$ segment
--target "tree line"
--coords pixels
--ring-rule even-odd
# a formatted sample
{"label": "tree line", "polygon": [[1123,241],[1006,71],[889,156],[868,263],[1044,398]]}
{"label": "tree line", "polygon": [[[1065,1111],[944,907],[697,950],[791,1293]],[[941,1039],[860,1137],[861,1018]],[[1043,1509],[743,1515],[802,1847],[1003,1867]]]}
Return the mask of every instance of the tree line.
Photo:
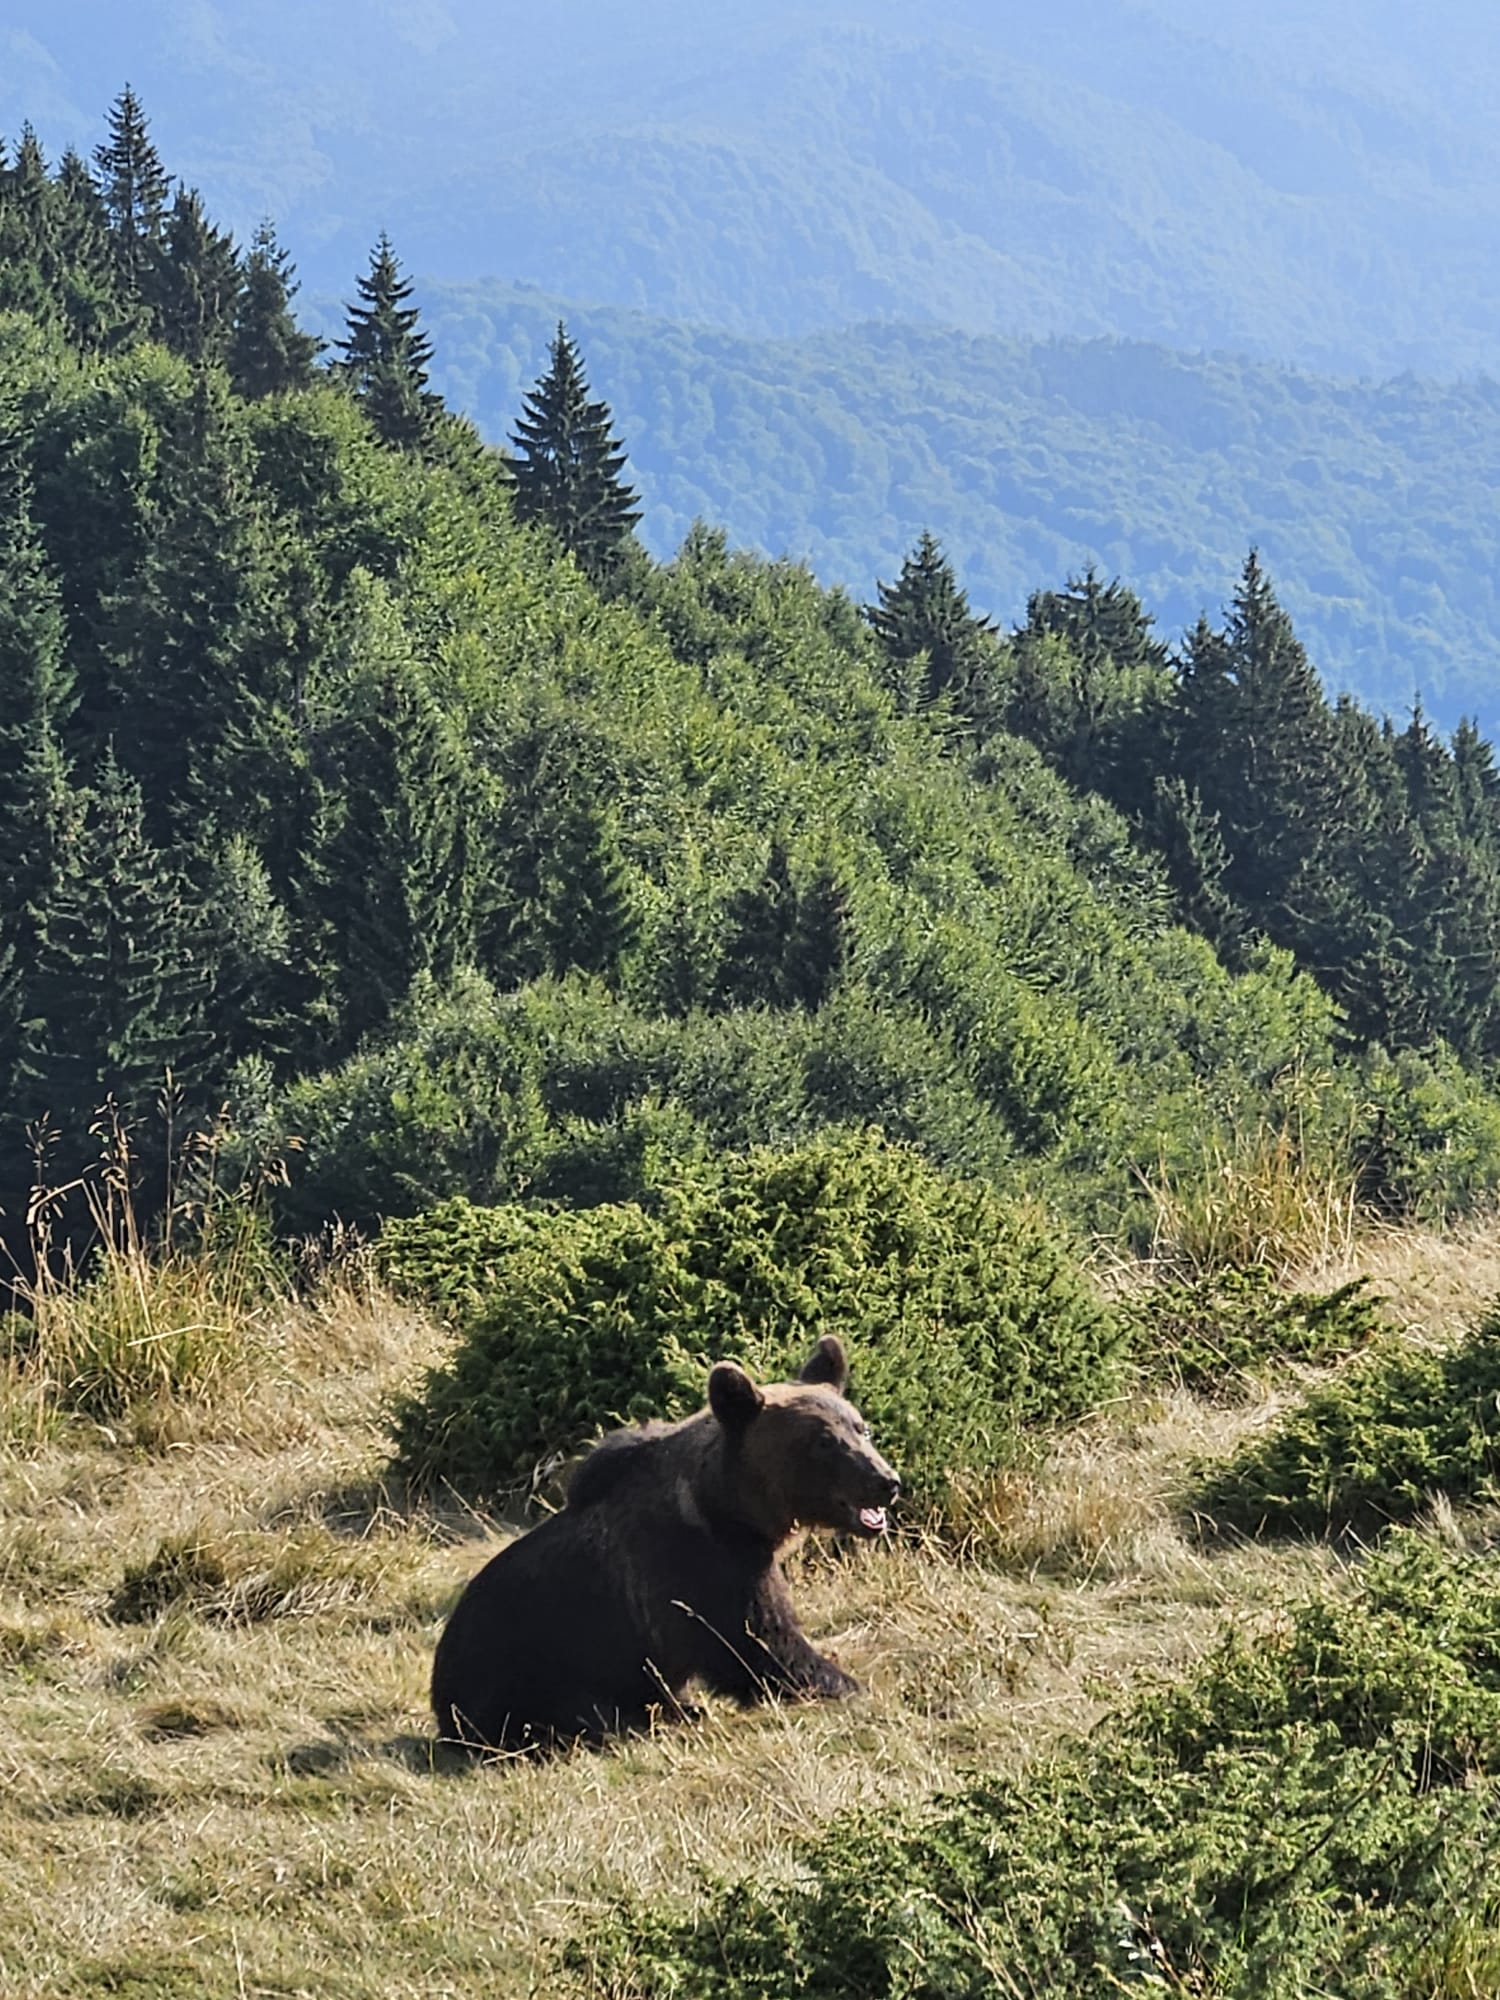
{"label": "tree line", "polygon": [[1360,1126],[1393,1200],[1472,1192],[1500,1178],[1500,1129],[1480,1077],[1494,1053],[1494,771],[1475,731],[1448,747],[1327,702],[1255,561],[1222,631],[1204,625],[1171,655],[1128,589],[1091,577],[1034,599],[1024,628],[1003,636],[975,612],[931,535],[866,609],[697,528],[669,564],[646,560],[622,446],[564,327],[502,453],[431,392],[431,349],[390,241],[378,241],[332,357],[295,323],[295,271],[267,226],[243,254],[163,172],[138,102],[122,92],[92,166],[70,152],[53,171],[29,129],[0,169],[0,1075],[0,1205],[15,1218],[33,1173],[25,1132],[42,1133],[45,1177],[67,1183],[105,1097],[139,1118],[164,1081],[200,1123],[228,1103],[237,1131],[300,1148],[307,1201],[371,1216],[442,1193],[631,1194],[702,1149],[875,1120],[942,1160],[1100,1215],[1155,1162],[1200,1156],[1204,1132],[1246,1115],[1280,1117],[1310,1075],[1328,1132]]}
{"label": "tree line", "polygon": [[1109,799],[1165,867],[1179,920],[1211,941],[1226,964],[1243,966],[1257,936],[1288,948],[1338,1002],[1349,1038],[1407,1050],[1444,1042],[1481,1069],[1500,1058],[1500,781],[1491,747],[1469,720],[1442,742],[1417,706],[1402,729],[1344,697],[1330,703],[1255,551],[1251,551],[1221,625],[1202,618],[1174,650],[1161,641],[1135,593],[1092,572],[1031,596],[1024,623],[1005,636],[974,611],[935,538],[925,534],[868,614],[904,699],[949,707],[980,744],[994,730],[1031,740],[1068,784]]}

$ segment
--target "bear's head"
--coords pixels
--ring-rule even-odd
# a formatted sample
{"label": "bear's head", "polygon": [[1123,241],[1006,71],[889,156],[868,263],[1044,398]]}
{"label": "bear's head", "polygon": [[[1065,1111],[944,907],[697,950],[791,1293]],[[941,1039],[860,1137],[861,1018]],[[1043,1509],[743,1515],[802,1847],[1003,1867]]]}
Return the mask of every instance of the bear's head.
{"label": "bear's head", "polygon": [[887,1531],[886,1507],[900,1494],[899,1478],[871,1441],[866,1423],[847,1397],[848,1367],[841,1342],[825,1335],[795,1383],[757,1386],[735,1362],[719,1362],[708,1377],[709,1407],[724,1436],[726,1468],[736,1512],[779,1542],[797,1525],[830,1527],[876,1538]]}

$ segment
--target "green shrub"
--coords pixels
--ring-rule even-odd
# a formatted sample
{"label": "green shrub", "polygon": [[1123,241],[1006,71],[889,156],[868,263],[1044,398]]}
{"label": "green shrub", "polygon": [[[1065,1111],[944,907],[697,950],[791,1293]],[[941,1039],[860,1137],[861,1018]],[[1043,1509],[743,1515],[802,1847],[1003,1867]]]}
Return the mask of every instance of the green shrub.
{"label": "green shrub", "polygon": [[822,1331],[839,1332],[851,1353],[855,1391],[882,1446],[900,1467],[916,1516],[940,1521],[957,1487],[1013,1457],[1023,1429],[1080,1414],[1107,1393],[1120,1344],[1119,1326],[1057,1240],[1030,1211],[1002,1202],[987,1186],[942,1175],[911,1150],[869,1133],[741,1157],[662,1192],[655,1213],[630,1204],[492,1222],[457,1204],[392,1236],[406,1283],[424,1282],[447,1309],[481,1296],[456,1354],[397,1415],[398,1456],[407,1474],[484,1490],[516,1488],[614,1422],[697,1409],[712,1360],[735,1355],[764,1378],[793,1372]]}
{"label": "green shrub", "polygon": [[375,1249],[377,1270],[397,1294],[419,1301],[453,1326],[463,1326],[500,1281],[502,1270],[515,1250],[534,1241],[538,1230],[547,1226],[546,1213],[515,1204],[482,1208],[457,1195],[416,1216],[388,1221]]}
{"label": "green shrub", "polygon": [[866,1812],[842,1819],[804,1850],[795,1884],[712,1884],[706,1908],[692,1918],[628,1905],[564,1954],[597,1994],[758,2000],[975,2000],[1002,1992],[1084,2000],[1134,1987],[1239,2000],[1303,2000],[1310,1994],[1384,2000],[1491,1991],[1500,1959],[1500,1913],[1490,1863],[1500,1828],[1500,1794],[1487,1772],[1500,1749],[1500,1587],[1493,1562],[1406,1546],[1352,1600],[1311,1603],[1254,1645],[1228,1639],[1179,1692],[1147,1698],[1083,1743],[1039,1762],[1019,1778],[987,1778],[919,1815]]}
{"label": "green shrub", "polygon": [[1219,1269],[1194,1278],[1158,1284],[1128,1300],[1121,1310],[1131,1329],[1131,1347],[1138,1364],[1149,1375],[1170,1377],[1203,1394],[1223,1394],[1245,1376],[1285,1361],[1321,1362],[1351,1353],[1374,1337],[1382,1325],[1380,1301],[1370,1295],[1368,1278],[1358,1278],[1325,1294],[1283,1291],[1268,1266]]}
{"label": "green shrub", "polygon": [[1417,1514],[1438,1493],[1458,1502],[1494,1496],[1500,1483],[1500,1319],[1497,1314],[1460,1346],[1446,1354],[1386,1350],[1311,1394],[1266,1436],[1251,1440],[1205,1479],[1196,1506],[1216,1524],[1252,1532],[1369,1533]]}
{"label": "green shrub", "polygon": [[1447,1045],[1438,1044],[1423,1054],[1412,1050],[1388,1053],[1377,1044],[1360,1056],[1360,1080],[1365,1102],[1352,1150],[1360,1163],[1360,1198],[1395,1212],[1436,1220],[1474,1206],[1500,1187],[1500,1101],[1481,1078],[1467,1071]]}
{"label": "green shrub", "polygon": [[1500,1776],[1500,1565],[1492,1558],[1453,1553],[1409,1530],[1399,1530],[1368,1559],[1357,1592],[1346,1599],[1312,1599],[1270,1633],[1228,1633],[1187,1682],[1143,1699],[1138,1711],[1141,1728],[1183,1766],[1198,1765],[1220,1744],[1253,1743],[1270,1731],[1307,1723],[1331,1727],[1346,1748],[1390,1751],[1411,1788],[1463,1783],[1478,1769]]}

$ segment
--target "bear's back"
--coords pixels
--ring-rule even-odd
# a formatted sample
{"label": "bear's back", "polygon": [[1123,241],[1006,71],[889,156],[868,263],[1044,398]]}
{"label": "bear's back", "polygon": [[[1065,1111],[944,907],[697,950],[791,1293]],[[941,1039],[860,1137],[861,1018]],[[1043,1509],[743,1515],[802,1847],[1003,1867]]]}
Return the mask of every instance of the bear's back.
{"label": "bear's back", "polygon": [[622,1485],[634,1475],[644,1475],[650,1465],[653,1447],[671,1435],[675,1427],[658,1421],[608,1433],[577,1466],[567,1488],[566,1503],[569,1510],[582,1510],[608,1497],[618,1497]]}

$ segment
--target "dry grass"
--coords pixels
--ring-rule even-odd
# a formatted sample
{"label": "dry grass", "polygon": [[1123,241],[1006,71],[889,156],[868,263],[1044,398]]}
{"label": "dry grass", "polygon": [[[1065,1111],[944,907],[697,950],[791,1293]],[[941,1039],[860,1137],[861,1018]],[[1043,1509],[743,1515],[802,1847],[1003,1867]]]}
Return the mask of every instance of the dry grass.
{"label": "dry grass", "polygon": [[1153,1257],[1191,1273],[1263,1264],[1283,1279],[1312,1262],[1345,1259],[1354,1253],[1361,1222],[1355,1177],[1343,1149],[1308,1140],[1299,1117],[1288,1122],[1264,1125],[1238,1135],[1232,1144],[1213,1138],[1198,1169],[1178,1183],[1164,1169],[1146,1185],[1153,1204]]}
{"label": "dry grass", "polygon": [[[254,1387],[176,1402],[170,1435],[112,1443],[96,1426],[0,1449],[0,1844],[0,1988],[7,1996],[127,1993],[144,2000],[190,1995],[489,1996],[560,1991],[548,1943],[588,1924],[621,1892],[691,1898],[696,1870],[790,1872],[797,1841],[842,1807],[910,1804],[977,1768],[1014,1767],[1064,1732],[1086,1726],[1144,1675],[1177,1671],[1221,1628],[1330,1566],[1319,1552],[1195,1551],[1173,1526],[1174,1478],[1185,1457],[1227,1448],[1269,1405],[1228,1413],[1175,1395],[1080,1428],[1033,1477],[997,1484],[986,1497],[1003,1560],[986,1568],[917,1545],[862,1550],[842,1561],[813,1545],[798,1559],[795,1589],[807,1625],[868,1687],[850,1705],[746,1714],[712,1703],[703,1721],[593,1754],[459,1771],[432,1764],[424,1684],[444,1609],[501,1530],[455,1509],[412,1508],[380,1485],[384,1401],[434,1356],[442,1336],[421,1318],[360,1290],[336,1289],[266,1319]],[[1462,1243],[1382,1240],[1378,1278],[1414,1329],[1475,1309],[1500,1273],[1500,1244],[1479,1234]]]}

